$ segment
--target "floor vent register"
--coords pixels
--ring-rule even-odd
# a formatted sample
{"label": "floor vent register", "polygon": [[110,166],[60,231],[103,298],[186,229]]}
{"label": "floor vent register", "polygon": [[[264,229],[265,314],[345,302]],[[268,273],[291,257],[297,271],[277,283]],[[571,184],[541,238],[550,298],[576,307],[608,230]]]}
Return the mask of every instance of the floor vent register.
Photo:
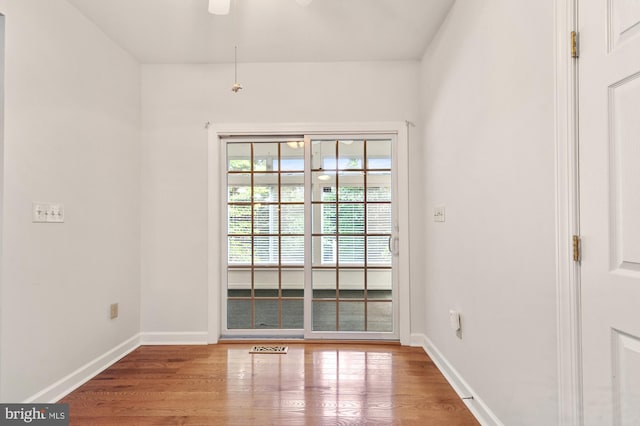
{"label": "floor vent register", "polygon": [[250,349],[249,353],[254,354],[260,353],[271,354],[286,354],[288,350],[288,346],[254,346]]}

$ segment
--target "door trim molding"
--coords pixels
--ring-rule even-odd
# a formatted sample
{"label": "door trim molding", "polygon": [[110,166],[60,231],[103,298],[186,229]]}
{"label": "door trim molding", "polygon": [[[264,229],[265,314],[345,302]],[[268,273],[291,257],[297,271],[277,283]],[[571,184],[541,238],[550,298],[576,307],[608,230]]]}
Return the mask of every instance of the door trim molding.
{"label": "door trim molding", "polygon": [[578,66],[577,59],[572,58],[570,49],[571,31],[577,30],[578,18],[578,0],[555,0],[555,134],[556,156],[556,266],[557,322],[557,353],[559,425],[583,425],[581,331],[580,292],[580,270],[579,263],[572,260],[572,235],[579,235],[578,98]]}
{"label": "door trim molding", "polygon": [[208,204],[207,221],[208,233],[207,256],[208,265],[207,269],[208,281],[207,287],[208,343],[214,344],[219,342],[221,334],[221,295],[222,265],[221,258],[222,248],[221,244],[222,235],[220,215],[222,197],[221,192],[222,172],[219,166],[223,148],[218,133],[208,124],[207,158],[208,182]]}
{"label": "door trim molding", "polygon": [[409,345],[411,337],[410,333],[411,303],[410,289],[409,248],[409,185],[408,162],[409,156],[407,122],[395,122],[310,123],[235,123],[209,124],[208,129],[208,310],[208,343],[217,343],[221,335],[222,326],[220,318],[220,311],[222,302],[221,291],[224,270],[221,258],[222,231],[219,215],[222,201],[221,186],[224,172],[220,166],[222,147],[221,138],[225,136],[244,135],[280,136],[312,134],[316,135],[329,134],[376,134],[393,133],[397,135],[398,155],[397,185],[399,253],[403,254],[399,257],[398,268],[399,336],[401,345]]}

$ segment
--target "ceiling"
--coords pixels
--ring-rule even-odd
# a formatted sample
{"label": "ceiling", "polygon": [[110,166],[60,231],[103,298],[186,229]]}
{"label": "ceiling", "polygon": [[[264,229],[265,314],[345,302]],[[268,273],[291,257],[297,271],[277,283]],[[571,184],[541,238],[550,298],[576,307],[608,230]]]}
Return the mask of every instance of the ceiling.
{"label": "ceiling", "polygon": [[230,16],[218,16],[207,13],[208,0],[68,0],[112,39],[143,63],[222,63],[233,62],[234,46],[237,40],[239,62],[312,62],[414,60],[419,59],[455,0],[315,0],[308,6],[301,6],[294,0],[234,0]]}

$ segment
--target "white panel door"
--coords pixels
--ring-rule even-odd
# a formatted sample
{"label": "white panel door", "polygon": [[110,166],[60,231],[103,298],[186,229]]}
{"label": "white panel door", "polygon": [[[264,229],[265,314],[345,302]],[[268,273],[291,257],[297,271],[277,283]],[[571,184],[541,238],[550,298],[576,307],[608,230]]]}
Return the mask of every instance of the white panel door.
{"label": "white panel door", "polygon": [[640,425],[640,0],[579,1],[579,20],[581,55],[579,60],[580,222],[583,245],[581,282],[582,318],[584,423],[588,425]]}

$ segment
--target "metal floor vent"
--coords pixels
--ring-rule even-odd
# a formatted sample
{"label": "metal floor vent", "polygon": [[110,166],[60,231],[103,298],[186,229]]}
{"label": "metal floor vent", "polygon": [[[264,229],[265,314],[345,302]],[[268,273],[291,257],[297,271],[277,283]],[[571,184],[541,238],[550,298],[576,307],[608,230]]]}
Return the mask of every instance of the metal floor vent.
{"label": "metal floor vent", "polygon": [[289,347],[285,346],[254,346],[250,349],[249,353],[253,354],[257,353],[276,354],[286,354]]}

